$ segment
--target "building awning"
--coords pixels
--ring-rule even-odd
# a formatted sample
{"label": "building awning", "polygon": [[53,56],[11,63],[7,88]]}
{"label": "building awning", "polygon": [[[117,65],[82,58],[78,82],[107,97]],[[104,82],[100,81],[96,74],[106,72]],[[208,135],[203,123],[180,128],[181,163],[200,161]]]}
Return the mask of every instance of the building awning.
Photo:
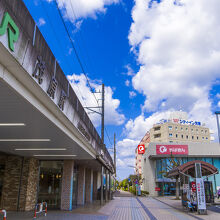
{"label": "building awning", "polygon": [[202,176],[207,176],[211,175],[216,174],[218,173],[218,169],[216,167],[209,163],[203,161],[197,160],[193,160],[195,161],[190,161],[169,171],[168,176],[166,177],[170,178],[178,176],[181,174],[184,175],[188,175],[195,178],[195,163],[200,163],[201,165],[202,172]]}

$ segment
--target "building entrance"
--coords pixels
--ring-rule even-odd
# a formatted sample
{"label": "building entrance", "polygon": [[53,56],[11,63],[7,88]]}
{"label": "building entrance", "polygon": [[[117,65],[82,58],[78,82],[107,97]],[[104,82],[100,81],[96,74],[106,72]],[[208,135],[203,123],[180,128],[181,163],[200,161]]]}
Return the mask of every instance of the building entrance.
{"label": "building entrance", "polygon": [[53,209],[60,209],[61,203],[61,196],[62,176],[63,162],[61,161],[40,161],[39,185],[38,203],[39,202],[43,202],[43,201],[47,202],[48,206],[48,208]]}

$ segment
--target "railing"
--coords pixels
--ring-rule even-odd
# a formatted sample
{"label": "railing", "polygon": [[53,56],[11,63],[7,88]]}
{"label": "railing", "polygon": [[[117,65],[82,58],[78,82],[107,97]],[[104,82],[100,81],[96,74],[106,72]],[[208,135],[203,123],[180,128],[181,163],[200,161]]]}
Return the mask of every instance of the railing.
{"label": "railing", "polygon": [[4,215],[3,218],[3,220],[6,220],[7,219],[7,215],[6,210],[0,210],[0,213]]}
{"label": "railing", "polygon": [[46,217],[47,215],[47,202],[44,202],[36,204],[35,209],[34,215],[34,219],[38,218],[37,217],[37,214],[44,213]]}

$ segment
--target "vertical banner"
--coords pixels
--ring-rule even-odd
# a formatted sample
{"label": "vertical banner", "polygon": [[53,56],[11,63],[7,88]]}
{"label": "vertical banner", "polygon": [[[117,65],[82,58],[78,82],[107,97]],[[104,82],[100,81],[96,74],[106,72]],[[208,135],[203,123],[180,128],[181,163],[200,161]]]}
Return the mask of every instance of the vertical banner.
{"label": "vertical banner", "polygon": [[203,178],[196,178],[196,185],[197,197],[197,201],[198,209],[201,210],[206,210],[205,192],[204,183]]}

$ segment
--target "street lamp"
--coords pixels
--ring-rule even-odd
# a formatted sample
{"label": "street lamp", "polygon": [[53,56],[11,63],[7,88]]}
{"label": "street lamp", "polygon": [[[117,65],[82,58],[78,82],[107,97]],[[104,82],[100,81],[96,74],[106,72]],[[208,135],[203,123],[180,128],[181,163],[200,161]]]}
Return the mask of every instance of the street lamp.
{"label": "street lamp", "polygon": [[216,111],[215,114],[216,114],[217,124],[218,132],[219,142],[220,144],[220,132],[219,121],[219,117],[220,111]]}

